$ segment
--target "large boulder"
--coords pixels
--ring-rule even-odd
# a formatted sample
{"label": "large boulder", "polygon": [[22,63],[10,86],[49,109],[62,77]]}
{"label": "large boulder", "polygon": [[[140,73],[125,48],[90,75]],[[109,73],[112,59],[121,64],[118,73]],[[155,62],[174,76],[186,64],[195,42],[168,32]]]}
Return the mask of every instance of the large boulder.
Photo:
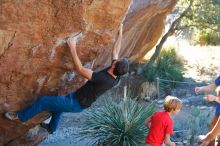
{"label": "large boulder", "polygon": [[[173,0],[133,0],[115,0],[9,0],[5,1],[0,1],[0,113],[7,111],[17,111],[22,109],[29,105],[41,95],[50,95],[65,94],[78,88],[86,81],[74,71],[74,68],[66,41],[68,37],[80,33],[82,34],[77,44],[77,50],[82,63],[89,68],[96,70],[108,66],[111,61],[111,53],[117,34],[120,23],[124,22],[124,28],[122,46],[120,57],[127,57],[132,61],[143,57],[156,43],[160,37],[164,26],[164,21],[167,15],[172,9],[177,1]],[[0,116],[0,145],[35,145],[47,136],[45,131],[35,126],[48,117],[48,113],[42,113],[25,123],[17,121],[9,121]]]}

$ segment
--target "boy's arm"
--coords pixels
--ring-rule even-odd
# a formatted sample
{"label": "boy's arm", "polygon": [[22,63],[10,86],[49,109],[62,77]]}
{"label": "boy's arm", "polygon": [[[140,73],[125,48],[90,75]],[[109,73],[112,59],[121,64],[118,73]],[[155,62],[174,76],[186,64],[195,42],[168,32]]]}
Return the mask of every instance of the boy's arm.
{"label": "boy's arm", "polygon": [[149,117],[144,123],[144,125],[148,127],[149,129],[151,125],[151,117]]}
{"label": "boy's arm", "polygon": [[76,47],[76,38],[74,37],[70,38],[67,41],[68,45],[70,49],[70,52],[72,57],[73,63],[76,69],[81,75],[90,80],[91,80],[93,72],[91,69],[88,69],[82,66],[82,64],[77,54]]}
{"label": "boy's arm", "polygon": [[118,37],[116,42],[112,51],[112,60],[117,60],[119,57],[119,53],[121,48],[122,34],[123,28],[123,24],[121,24],[120,27],[118,34]]}
{"label": "boy's arm", "polygon": [[175,143],[170,140],[170,134],[166,134],[165,137],[164,143],[169,146],[175,146]]}

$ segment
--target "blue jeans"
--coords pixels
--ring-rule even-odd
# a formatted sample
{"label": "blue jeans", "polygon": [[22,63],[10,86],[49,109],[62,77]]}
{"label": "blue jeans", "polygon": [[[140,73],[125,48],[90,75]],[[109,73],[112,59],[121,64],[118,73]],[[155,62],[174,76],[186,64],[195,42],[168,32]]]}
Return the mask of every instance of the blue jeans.
{"label": "blue jeans", "polygon": [[57,128],[61,118],[62,113],[65,112],[74,112],[74,113],[83,111],[82,110],[82,109],[77,99],[76,100],[76,95],[74,91],[73,93],[71,93],[66,96],[40,96],[31,106],[24,109],[18,112],[17,113],[20,120],[20,121],[25,122],[27,121],[39,113],[44,112],[42,111],[47,111],[52,113],[52,117],[50,122],[49,125],[50,131],[52,132],[56,131]]}
{"label": "blue jeans", "polygon": [[215,112],[216,116],[220,116],[220,103],[216,103],[216,114]]}

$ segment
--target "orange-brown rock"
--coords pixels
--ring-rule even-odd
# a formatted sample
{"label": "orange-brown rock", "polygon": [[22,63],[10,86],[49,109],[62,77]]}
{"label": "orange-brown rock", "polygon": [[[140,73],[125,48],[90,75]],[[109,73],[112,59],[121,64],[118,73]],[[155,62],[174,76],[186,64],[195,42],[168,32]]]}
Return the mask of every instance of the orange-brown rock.
{"label": "orange-brown rock", "polygon": [[[78,54],[83,64],[84,65],[95,70],[109,65],[111,57],[111,52],[120,24],[125,18],[123,36],[122,49],[120,53],[120,57],[127,57],[131,60],[135,60],[144,56],[157,42],[162,32],[166,16],[172,9],[176,2],[175,0],[132,0],[115,0],[0,0],[0,113],[7,111],[17,111],[29,105],[41,95],[65,94],[80,87],[84,83],[84,79],[75,73],[71,60],[70,54],[65,40],[70,36],[77,34],[81,32],[81,37],[77,45]],[[17,121],[9,121],[0,116],[0,145],[26,145],[30,144],[35,145],[47,136],[44,131],[39,130],[36,126],[49,114],[44,113],[37,116],[26,123],[22,123]]]}

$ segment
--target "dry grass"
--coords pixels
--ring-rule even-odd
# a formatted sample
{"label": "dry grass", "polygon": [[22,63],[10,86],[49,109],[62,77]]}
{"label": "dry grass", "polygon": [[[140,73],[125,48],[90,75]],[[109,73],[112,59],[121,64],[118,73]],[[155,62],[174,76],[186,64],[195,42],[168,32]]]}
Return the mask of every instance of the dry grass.
{"label": "dry grass", "polygon": [[143,82],[145,83],[142,83],[140,88],[139,91],[140,95],[139,95],[141,99],[143,99],[147,100],[149,98],[150,99],[154,99],[152,98],[156,97],[157,91],[155,84],[147,82]]}
{"label": "dry grass", "polygon": [[[220,46],[201,46],[197,45],[195,46],[191,45],[185,40],[177,39],[174,37],[170,37],[164,46],[164,48],[174,47],[177,48],[177,52],[185,61],[184,67],[186,69],[184,77],[188,78],[192,78],[194,80],[199,82],[203,81],[208,82],[212,82],[215,78],[216,76],[220,74],[220,65],[219,67],[220,61]],[[148,53],[145,57],[147,59],[151,56],[154,51],[154,49]]]}

